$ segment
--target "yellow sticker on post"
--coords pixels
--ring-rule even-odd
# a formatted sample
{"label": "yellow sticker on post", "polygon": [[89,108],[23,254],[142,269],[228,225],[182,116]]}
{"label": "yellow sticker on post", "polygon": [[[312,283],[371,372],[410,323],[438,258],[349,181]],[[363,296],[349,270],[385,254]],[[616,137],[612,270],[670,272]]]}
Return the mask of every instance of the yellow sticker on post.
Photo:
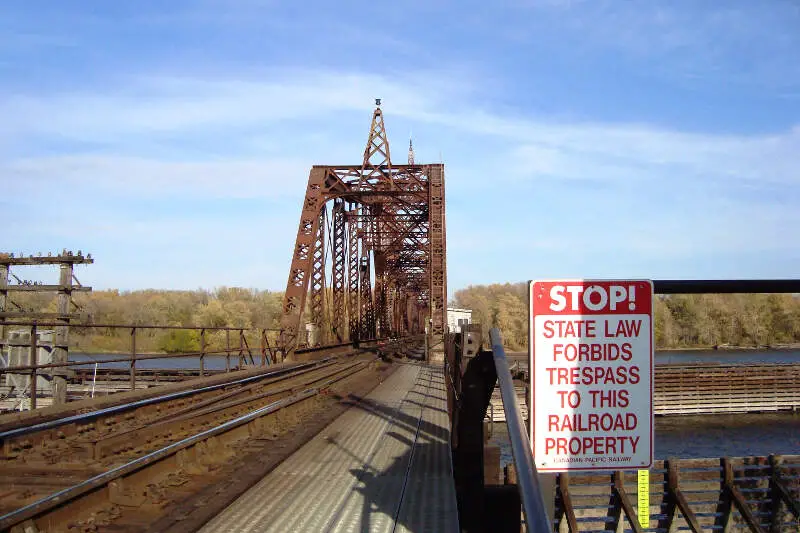
{"label": "yellow sticker on post", "polygon": [[645,469],[640,469],[638,473],[637,500],[638,506],[637,513],[640,525],[644,528],[648,528],[650,520],[650,506],[649,487],[650,483],[649,478],[649,470]]}

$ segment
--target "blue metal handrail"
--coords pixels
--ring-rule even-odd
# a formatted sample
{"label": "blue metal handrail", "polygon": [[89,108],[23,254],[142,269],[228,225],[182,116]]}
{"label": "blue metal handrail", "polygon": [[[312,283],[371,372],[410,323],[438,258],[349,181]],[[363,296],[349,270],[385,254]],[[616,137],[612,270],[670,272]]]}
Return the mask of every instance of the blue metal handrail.
{"label": "blue metal handrail", "polygon": [[537,470],[533,461],[530,443],[525,427],[516,395],[507,359],[503,348],[501,335],[498,328],[494,328],[489,331],[495,366],[502,397],[513,457],[517,469],[519,490],[528,531],[534,533],[550,533],[554,530],[547,512]]}

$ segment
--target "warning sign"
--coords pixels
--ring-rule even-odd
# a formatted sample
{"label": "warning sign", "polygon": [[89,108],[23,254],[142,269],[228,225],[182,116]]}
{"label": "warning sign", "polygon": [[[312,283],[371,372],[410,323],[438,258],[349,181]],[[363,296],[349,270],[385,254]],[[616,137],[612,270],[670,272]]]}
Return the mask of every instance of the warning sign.
{"label": "warning sign", "polygon": [[653,454],[653,346],[652,317],[653,287],[650,281],[581,281],[530,282],[531,317],[530,336],[531,408],[532,412],[531,437],[534,459],[539,471],[594,470],[650,467]]}

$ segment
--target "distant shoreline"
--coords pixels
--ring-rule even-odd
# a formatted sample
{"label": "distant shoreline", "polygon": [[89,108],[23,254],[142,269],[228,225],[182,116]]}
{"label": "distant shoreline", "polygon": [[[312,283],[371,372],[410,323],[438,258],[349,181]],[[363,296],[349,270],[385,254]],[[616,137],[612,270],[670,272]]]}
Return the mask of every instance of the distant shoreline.
{"label": "distant shoreline", "polygon": [[[129,350],[125,351],[119,350],[96,350],[90,351],[75,349],[70,349],[69,352],[71,354],[91,356],[96,355],[118,355],[122,356],[132,354]],[[172,354],[165,352],[148,352],[150,351],[140,352],[137,351],[135,355],[140,356],[160,355],[167,356]],[[207,357],[211,355],[207,353]]]}
{"label": "distant shoreline", "polygon": [[[754,347],[750,346],[720,346],[715,349],[713,346],[705,347],[656,348],[655,354],[664,353],[697,352],[718,353],[756,352],[756,351],[767,352],[777,352],[796,351],[800,350],[800,344],[795,343],[787,345],[767,346]],[[509,351],[505,354],[510,357],[527,357],[528,351]]]}
{"label": "distant shoreline", "polygon": [[720,351],[725,352],[748,351],[781,351],[800,350],[800,343],[794,343],[790,344],[783,344],[771,346],[770,345],[756,346],[735,346],[729,345],[707,346],[680,347],[662,348],[656,348],[655,352],[677,352],[700,351]]}
{"label": "distant shoreline", "polygon": [[[728,346],[730,345],[710,346],[675,347],[665,348],[656,348],[655,353],[692,352],[741,352],[764,351],[785,351],[800,350],[800,343],[794,343],[771,346]],[[72,349],[69,354],[84,355],[129,355],[131,351],[85,351]],[[137,352],[137,355],[162,355],[169,356],[174,354],[163,352]],[[508,351],[507,354],[511,356],[527,355],[528,351]],[[207,354],[206,357],[218,356],[225,357],[225,354]]]}

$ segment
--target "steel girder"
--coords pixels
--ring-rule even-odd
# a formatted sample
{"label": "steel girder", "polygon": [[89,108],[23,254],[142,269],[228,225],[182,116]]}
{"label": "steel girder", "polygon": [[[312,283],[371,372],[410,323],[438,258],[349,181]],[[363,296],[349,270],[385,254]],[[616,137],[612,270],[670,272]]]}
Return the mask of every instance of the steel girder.
{"label": "steel girder", "polygon": [[326,315],[325,296],[326,280],[325,275],[326,251],[325,247],[326,219],[326,211],[324,207],[320,212],[312,260],[311,293],[311,320],[314,325],[312,344],[317,345],[325,344],[327,340]]}
{"label": "steel girder", "polygon": [[332,277],[333,307],[331,315],[331,323],[334,340],[339,343],[343,342],[346,337],[345,327],[346,303],[345,297],[347,256],[346,219],[344,203],[343,199],[335,199],[333,205],[332,252]]}
{"label": "steel girder", "polygon": [[349,329],[348,330],[349,340],[356,341],[360,338],[359,287],[359,274],[360,242],[359,227],[360,221],[359,217],[360,207],[352,207],[348,212],[347,220],[348,222],[348,248],[347,252],[348,260],[348,304],[347,309]]}

